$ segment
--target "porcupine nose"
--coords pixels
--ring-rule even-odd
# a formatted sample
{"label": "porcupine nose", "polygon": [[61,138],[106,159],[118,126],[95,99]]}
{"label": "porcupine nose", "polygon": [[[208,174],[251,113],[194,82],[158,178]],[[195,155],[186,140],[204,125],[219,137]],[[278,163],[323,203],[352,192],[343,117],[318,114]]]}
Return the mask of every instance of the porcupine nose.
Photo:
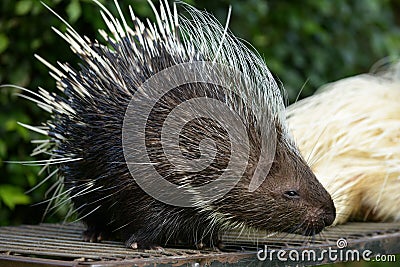
{"label": "porcupine nose", "polygon": [[333,201],[326,210],[324,215],[324,219],[323,219],[325,227],[326,226],[328,226],[332,225],[336,217],[336,209],[333,203]]}

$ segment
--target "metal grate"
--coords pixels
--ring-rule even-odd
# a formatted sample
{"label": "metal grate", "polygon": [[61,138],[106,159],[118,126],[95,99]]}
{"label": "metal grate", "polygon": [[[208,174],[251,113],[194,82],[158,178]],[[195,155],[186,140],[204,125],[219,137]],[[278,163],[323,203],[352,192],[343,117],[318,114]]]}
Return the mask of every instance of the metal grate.
{"label": "metal grate", "polygon": [[[80,241],[83,228],[82,224],[74,224],[44,224],[32,226],[25,225],[0,228],[0,266],[122,266],[163,264],[180,265],[191,263],[210,264],[214,265],[232,263],[259,263],[256,255],[258,249],[262,249],[267,245],[268,249],[279,249],[288,250],[292,249],[300,251],[307,249],[321,250],[330,247],[337,248],[336,243],[339,238],[345,238],[349,244],[345,249],[371,250],[374,254],[400,254],[400,223],[351,223],[340,226],[328,228],[319,235],[313,238],[289,234],[280,234],[270,235],[260,232],[255,233],[225,232],[221,236],[224,245],[223,252],[212,250],[198,250],[179,248],[167,248],[161,251],[127,249],[121,242],[107,241],[100,243],[89,243]],[[318,264],[333,261],[329,259],[324,258],[317,261],[307,262],[307,264]],[[269,264],[277,266],[282,265],[288,265],[288,262],[275,261]]]}

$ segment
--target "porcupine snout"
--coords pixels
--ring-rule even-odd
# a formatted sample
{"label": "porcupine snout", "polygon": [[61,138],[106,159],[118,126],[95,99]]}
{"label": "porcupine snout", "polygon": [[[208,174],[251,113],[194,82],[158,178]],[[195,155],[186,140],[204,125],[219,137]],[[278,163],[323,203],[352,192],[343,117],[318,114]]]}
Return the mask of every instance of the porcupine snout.
{"label": "porcupine snout", "polygon": [[312,209],[305,215],[306,229],[302,232],[296,232],[306,235],[313,235],[317,234],[322,231],[326,227],[332,225],[336,217],[336,210],[334,205],[332,199],[327,199],[327,201],[321,206],[318,208]]}
{"label": "porcupine snout", "polygon": [[308,193],[304,200],[303,199],[304,204],[302,205],[308,206],[307,211],[304,215],[304,225],[298,231],[293,231],[304,235],[313,235],[317,234],[322,231],[326,227],[332,225],[336,217],[336,209],[334,205],[333,201],[330,195],[326,190],[319,182],[316,178],[314,174],[313,174],[311,170],[307,171],[307,175],[312,182],[309,184],[308,188],[303,191]]}
{"label": "porcupine snout", "polygon": [[333,201],[331,201],[331,202],[328,209],[326,211],[324,217],[324,222],[325,226],[329,226],[332,225],[336,217],[336,211],[335,207],[333,203]]}

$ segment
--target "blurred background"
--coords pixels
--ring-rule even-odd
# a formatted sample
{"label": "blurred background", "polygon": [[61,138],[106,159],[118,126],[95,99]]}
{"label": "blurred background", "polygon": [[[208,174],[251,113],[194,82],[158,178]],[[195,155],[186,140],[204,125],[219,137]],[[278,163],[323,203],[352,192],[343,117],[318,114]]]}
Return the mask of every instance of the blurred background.
{"label": "blurred background", "polygon": [[[280,0],[261,1],[257,0],[242,1],[238,0],[211,1],[191,0],[185,2],[213,13],[224,25],[229,5],[233,7],[230,23],[230,30],[237,36],[249,42],[258,51],[276,77],[280,79],[287,91],[289,101],[293,102],[301,90],[300,98],[311,95],[318,87],[326,83],[357,74],[368,72],[374,64],[380,61],[390,61],[398,59],[400,48],[400,1],[396,0],[333,1],[325,0],[286,1]],[[29,140],[41,138],[40,134],[35,134],[18,125],[17,122],[34,125],[39,125],[50,117],[34,104],[15,95],[19,90],[8,88],[0,88],[0,225],[36,224],[42,221],[51,222],[63,220],[66,211],[62,208],[48,213],[43,217],[47,203],[39,204],[51,195],[46,194],[52,183],[46,183],[28,194],[24,193],[41,181],[46,175],[38,175],[40,167],[6,163],[5,161],[39,160],[44,158],[29,156],[34,147]],[[68,45],[52,30],[51,26],[64,31],[66,26],[37,0],[1,0],[0,5],[0,84],[14,84],[33,90],[42,87],[48,90],[54,90],[55,82],[48,74],[48,69],[34,58],[34,54],[39,54],[51,63],[66,62],[77,68],[79,60],[70,50]],[[48,5],[83,35],[101,40],[97,30],[105,28],[97,6],[89,0],[55,1],[44,0]],[[121,3],[123,10],[128,10],[127,5],[131,4],[135,12],[141,17],[153,17],[152,12],[145,0],[134,0]],[[116,10],[112,1],[102,1],[105,5],[116,14]]]}

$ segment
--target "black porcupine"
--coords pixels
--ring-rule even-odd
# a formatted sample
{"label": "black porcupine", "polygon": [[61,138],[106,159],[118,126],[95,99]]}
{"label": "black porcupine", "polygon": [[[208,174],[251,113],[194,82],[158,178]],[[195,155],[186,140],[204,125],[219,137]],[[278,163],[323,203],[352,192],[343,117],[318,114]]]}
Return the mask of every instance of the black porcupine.
{"label": "black porcupine", "polygon": [[[70,44],[72,51],[82,59],[80,70],[76,70],[66,63],[58,63],[58,67],[53,66],[42,58],[37,56],[51,71],[60,93],[50,93],[42,89],[35,95],[39,106],[52,114],[52,118],[42,127],[25,126],[51,137],[36,150],[51,154],[48,167],[57,166],[60,182],[74,205],[76,211],[87,226],[84,236],[86,240],[97,241],[112,233],[117,234],[126,241],[127,246],[144,248],[179,241],[187,243],[216,245],[220,230],[232,228],[259,229],[297,233],[307,235],[316,234],[335,220],[335,209],[331,197],[317,180],[298,151],[286,129],[283,112],[284,106],[281,91],[261,58],[234,37],[209,14],[184,4],[190,19],[178,15],[174,4],[172,13],[167,2],[161,3],[159,12],[152,5],[157,22],[144,24],[131,12],[132,26],[129,26],[116,2],[120,18],[116,18],[96,0],[102,10],[102,14],[111,34],[101,31],[105,44],[82,37],[68,23],[66,33],[55,31]],[[162,128],[170,113],[187,102],[192,105],[183,113],[180,126],[175,127],[181,157],[174,154],[167,156]],[[177,187],[175,191],[190,195],[190,205],[173,204],[182,196],[157,186],[158,175]],[[191,101],[195,99],[216,100],[230,111],[234,117]],[[164,79],[155,84],[164,92],[155,103],[146,101],[157,95],[157,88],[142,86],[148,81],[162,73]],[[187,160],[211,159],[211,164],[197,171],[183,167]],[[200,80],[181,83],[174,88],[163,88],[164,84],[190,76]],[[134,133],[136,119],[144,119],[143,135],[130,139]],[[160,193],[150,194],[138,181],[154,185]],[[146,163],[138,160],[142,155],[154,171],[137,173]],[[184,118],[192,107],[203,115],[188,119]],[[236,131],[236,124],[243,124],[245,136]],[[212,141],[209,157],[204,157],[204,147],[210,148],[208,140]],[[228,178],[218,184],[218,178],[228,172]],[[177,66],[184,66],[168,74],[163,72]],[[142,136],[144,141],[142,149],[136,149]],[[210,77],[218,79],[217,83],[205,82]],[[130,104],[134,98],[141,100],[134,105]],[[172,202],[163,201],[166,194]]]}

